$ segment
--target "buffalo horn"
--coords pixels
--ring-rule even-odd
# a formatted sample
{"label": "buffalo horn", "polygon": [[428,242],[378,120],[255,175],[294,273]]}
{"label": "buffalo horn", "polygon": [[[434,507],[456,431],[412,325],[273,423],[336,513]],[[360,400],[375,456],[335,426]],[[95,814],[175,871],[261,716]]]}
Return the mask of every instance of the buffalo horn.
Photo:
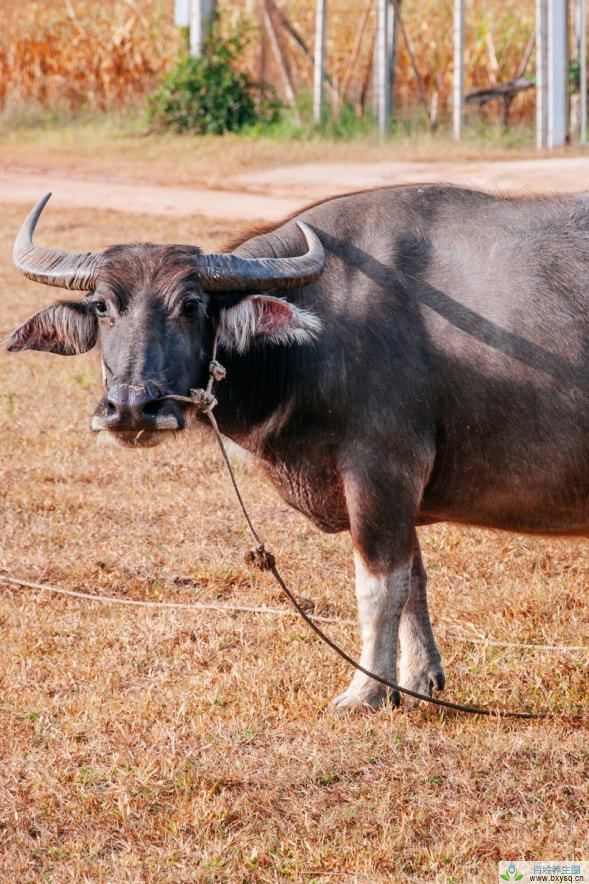
{"label": "buffalo horn", "polygon": [[51,195],[49,192],[34,207],[21,226],[14,245],[13,254],[14,265],[27,277],[37,282],[73,290],[90,291],[95,285],[97,271],[102,257],[100,253],[71,253],[38,247],[33,242],[32,238],[39,218]]}
{"label": "buffalo horn", "polygon": [[317,235],[305,222],[296,221],[304,236],[308,249],[302,256],[281,258],[246,258],[231,254],[213,254],[200,257],[198,263],[199,276],[203,290],[209,292],[254,292],[289,289],[302,286],[312,282],[318,278],[325,266],[325,255],[322,243]]}

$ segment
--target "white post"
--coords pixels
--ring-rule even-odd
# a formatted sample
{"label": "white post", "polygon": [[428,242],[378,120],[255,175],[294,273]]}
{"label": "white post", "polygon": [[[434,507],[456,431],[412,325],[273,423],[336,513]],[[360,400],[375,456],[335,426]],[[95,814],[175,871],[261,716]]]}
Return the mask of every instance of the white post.
{"label": "white post", "polygon": [[546,148],[548,143],[548,93],[547,60],[548,0],[536,0],[536,139],[537,149],[541,150]]}
{"label": "white post", "polygon": [[190,0],[175,0],[174,7],[174,22],[177,27],[189,27],[190,21]]}
{"label": "white post", "polygon": [[195,58],[201,55],[205,40],[208,34],[214,12],[215,0],[190,0],[190,20],[189,24],[190,32],[190,55]]}
{"label": "white post", "polygon": [[548,0],[548,39],[547,43],[548,73],[548,127],[547,146],[552,149],[564,145],[567,135],[568,111],[568,51],[567,28],[567,0]]}
{"label": "white post", "polygon": [[585,4],[584,0],[577,0],[576,10],[577,51],[579,62],[580,81],[579,90],[579,141],[582,145],[587,143],[587,54],[586,25]]}
{"label": "white post", "polygon": [[317,0],[316,5],[316,21],[314,55],[313,100],[313,116],[315,124],[320,124],[323,118],[324,102],[324,93],[323,86],[325,74],[325,51],[326,29],[326,0]]}
{"label": "white post", "polygon": [[465,83],[464,72],[465,0],[454,0],[454,59],[453,82],[453,135],[455,140],[460,140],[463,132],[464,114],[464,87]]}
{"label": "white post", "polygon": [[397,27],[398,21],[396,11],[395,3],[390,0],[388,7],[387,34],[387,95],[389,119],[389,127],[393,114],[393,106],[394,102],[393,98],[396,58],[396,47]]}
{"label": "white post", "polygon": [[394,12],[392,3],[388,0],[377,0],[377,23],[375,65],[375,82],[376,108],[378,120],[378,130],[381,138],[387,137],[390,127],[392,103],[392,68],[394,48]]}

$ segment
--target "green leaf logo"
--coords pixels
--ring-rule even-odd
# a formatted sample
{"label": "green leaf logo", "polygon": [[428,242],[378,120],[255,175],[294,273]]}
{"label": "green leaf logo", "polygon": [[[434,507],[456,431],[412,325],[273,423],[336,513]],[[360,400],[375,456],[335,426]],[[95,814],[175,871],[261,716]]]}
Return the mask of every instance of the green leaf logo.
{"label": "green leaf logo", "polygon": [[502,880],[509,881],[513,880],[520,881],[524,878],[524,874],[520,873],[512,861],[509,865],[507,870],[499,876]]}

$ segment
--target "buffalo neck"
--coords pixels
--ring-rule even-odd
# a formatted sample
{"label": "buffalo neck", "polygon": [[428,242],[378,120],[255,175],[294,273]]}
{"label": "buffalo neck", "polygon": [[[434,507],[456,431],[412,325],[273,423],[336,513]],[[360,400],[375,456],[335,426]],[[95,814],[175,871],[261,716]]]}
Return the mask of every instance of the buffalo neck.
{"label": "buffalo neck", "polygon": [[216,385],[215,393],[218,403],[215,413],[219,426],[223,433],[248,448],[260,448],[262,428],[283,423],[278,419],[288,413],[292,420],[302,411],[310,408],[322,395],[318,387],[316,367],[320,357],[317,345],[280,345],[257,343],[245,353],[241,354],[220,349],[217,357],[227,371],[225,379]]}

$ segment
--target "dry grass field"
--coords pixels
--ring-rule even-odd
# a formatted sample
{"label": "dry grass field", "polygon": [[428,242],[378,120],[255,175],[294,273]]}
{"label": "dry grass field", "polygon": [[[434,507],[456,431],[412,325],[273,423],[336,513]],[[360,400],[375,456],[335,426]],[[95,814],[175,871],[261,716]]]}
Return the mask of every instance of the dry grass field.
{"label": "dry grass field", "polygon": [[[499,859],[584,859],[589,855],[589,750],[586,728],[562,723],[481,720],[419,708],[340,719],[327,706],[351,674],[293,617],[102,605],[2,584],[0,591],[0,882],[96,882],[491,882]],[[166,447],[137,453],[97,448],[86,427],[100,391],[97,358],[0,353],[0,573],[126,599],[286,607],[270,580],[246,569],[241,556],[249,541],[214,445],[199,435],[187,435]],[[510,707],[559,710],[587,709],[587,652],[556,652],[488,643],[589,645],[587,543],[549,541],[438,526],[420,534],[429,571],[432,614],[445,659],[450,698]],[[282,503],[255,471],[242,465],[237,469],[252,513],[291,582],[317,613],[348,621],[355,616],[349,538],[323,536]],[[40,227],[39,241],[76,250],[136,239],[195,241],[211,249],[236,233],[233,225],[75,210],[59,213],[49,210]],[[58,293],[21,279],[10,265],[10,249],[25,207],[2,206],[0,230],[1,334]],[[327,628],[349,650],[358,648],[355,626],[338,621]]]}

